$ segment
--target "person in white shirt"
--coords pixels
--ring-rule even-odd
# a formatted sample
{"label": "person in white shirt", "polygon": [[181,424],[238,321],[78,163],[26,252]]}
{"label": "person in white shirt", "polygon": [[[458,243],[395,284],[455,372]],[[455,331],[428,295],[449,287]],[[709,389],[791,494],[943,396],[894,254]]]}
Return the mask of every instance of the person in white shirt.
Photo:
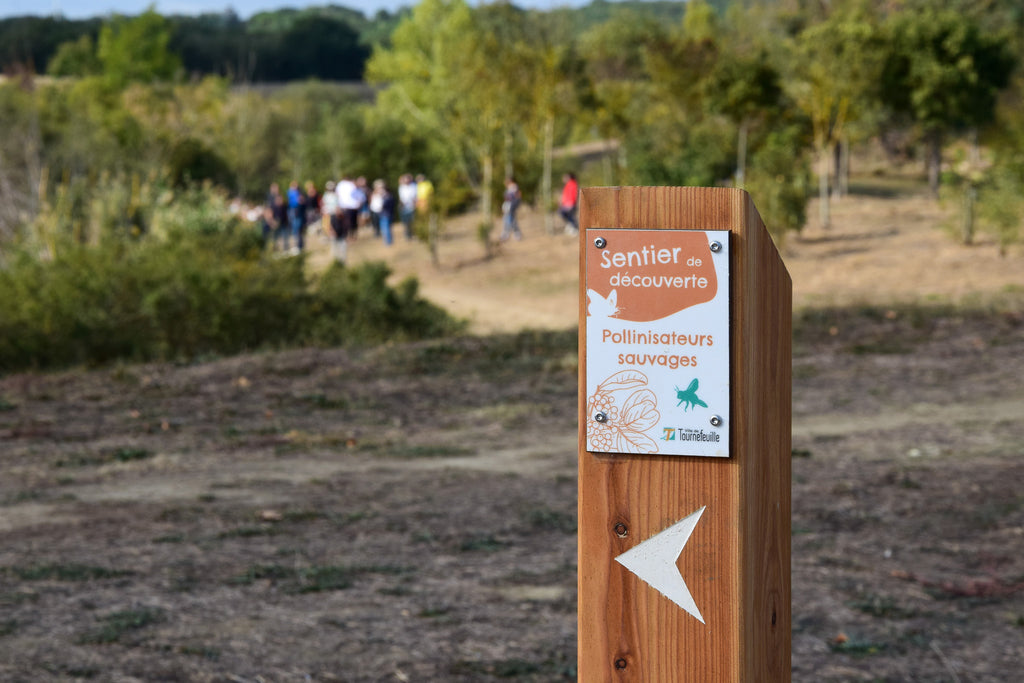
{"label": "person in white shirt", "polygon": [[356,236],[358,213],[365,199],[362,193],[349,176],[344,176],[337,184],[336,191],[347,234],[354,240]]}
{"label": "person in white shirt", "polygon": [[414,229],[413,225],[416,211],[417,199],[417,185],[412,175],[407,173],[401,176],[398,189],[399,209],[400,220],[404,224],[406,238],[410,241],[414,239]]}

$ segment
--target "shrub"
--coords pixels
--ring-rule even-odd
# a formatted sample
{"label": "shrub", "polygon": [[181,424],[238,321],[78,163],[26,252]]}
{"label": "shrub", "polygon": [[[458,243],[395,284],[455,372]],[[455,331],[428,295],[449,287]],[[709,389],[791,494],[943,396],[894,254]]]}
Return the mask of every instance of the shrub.
{"label": "shrub", "polygon": [[25,255],[11,260],[0,273],[0,290],[8,294],[0,299],[0,370],[103,363],[113,360],[185,359],[208,353],[227,354],[264,347],[304,345],[354,345],[437,336],[462,329],[458,322],[419,296],[415,279],[389,287],[387,267],[379,263],[351,269],[334,267],[313,283],[307,279],[302,258],[276,259],[263,254],[253,230],[237,224],[218,233],[170,228],[164,240],[154,238],[89,247],[79,246],[60,251],[52,261],[40,261]]}

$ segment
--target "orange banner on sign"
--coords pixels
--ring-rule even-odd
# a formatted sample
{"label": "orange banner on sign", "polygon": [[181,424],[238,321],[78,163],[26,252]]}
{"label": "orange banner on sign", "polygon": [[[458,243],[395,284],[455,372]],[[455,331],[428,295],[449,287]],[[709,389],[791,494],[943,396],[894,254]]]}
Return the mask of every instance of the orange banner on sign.
{"label": "orange banner on sign", "polygon": [[706,232],[678,230],[650,231],[603,229],[591,229],[586,232],[590,240],[604,239],[604,247],[588,255],[587,264],[588,315],[637,322],[648,322],[661,319],[690,307],[713,300],[719,286]]}

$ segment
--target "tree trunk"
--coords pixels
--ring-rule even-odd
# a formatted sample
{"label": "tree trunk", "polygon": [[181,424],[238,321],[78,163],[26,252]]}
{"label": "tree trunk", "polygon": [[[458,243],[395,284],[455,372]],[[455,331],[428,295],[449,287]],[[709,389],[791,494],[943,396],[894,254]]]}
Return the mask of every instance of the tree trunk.
{"label": "tree trunk", "polygon": [[554,125],[554,116],[549,114],[545,120],[544,129],[543,156],[542,199],[542,211],[544,218],[544,226],[546,233],[550,235],[554,233],[554,223],[551,212],[552,204],[552,169]]}
{"label": "tree trunk", "polygon": [[436,211],[431,209],[428,219],[428,246],[431,257],[432,265],[437,269],[440,265],[439,256],[438,252],[440,229],[440,223],[438,215]]}
{"label": "tree trunk", "polygon": [[735,179],[735,183],[737,187],[743,187],[745,182],[745,171],[747,152],[747,147],[749,123],[747,119],[744,119],[739,126],[737,150],[737,159]]}
{"label": "tree trunk", "polygon": [[976,179],[979,172],[980,160],[980,149],[978,143],[977,129],[971,129],[969,136],[969,160],[967,185],[964,197],[962,232],[963,245],[972,245],[975,227],[976,204],[978,192]]}
{"label": "tree trunk", "polygon": [[964,195],[963,206],[962,229],[962,233],[963,245],[972,245],[975,225],[975,211],[977,195],[977,187],[973,181],[969,180]]}
{"label": "tree trunk", "polygon": [[513,146],[513,137],[510,130],[506,129],[504,132],[504,154],[505,168],[504,177],[507,178],[514,177]]}
{"label": "tree trunk", "polygon": [[931,130],[926,135],[926,144],[927,148],[926,157],[927,170],[929,189],[932,197],[937,199],[939,196],[940,175],[942,162],[942,138],[941,133],[937,130]]}
{"label": "tree trunk", "polygon": [[829,173],[831,165],[831,157],[829,148],[826,146],[819,147],[819,172],[818,176],[819,192],[819,214],[822,230],[828,230],[831,226],[829,192]]}
{"label": "tree trunk", "polygon": [[840,174],[838,178],[841,194],[844,197],[849,195],[849,187],[851,168],[851,156],[850,151],[851,145],[848,137],[844,136],[840,140],[841,150],[841,159]]}
{"label": "tree trunk", "polygon": [[849,177],[849,144],[848,140],[845,136],[837,140],[833,149],[833,160],[834,164],[832,174],[834,180],[832,190],[832,197],[837,200],[843,198],[848,194]]}
{"label": "tree trunk", "polygon": [[487,152],[483,157],[482,162],[482,167],[481,210],[482,216],[481,223],[485,223],[493,226],[492,205],[491,195],[493,179],[493,165],[494,161],[491,153]]}

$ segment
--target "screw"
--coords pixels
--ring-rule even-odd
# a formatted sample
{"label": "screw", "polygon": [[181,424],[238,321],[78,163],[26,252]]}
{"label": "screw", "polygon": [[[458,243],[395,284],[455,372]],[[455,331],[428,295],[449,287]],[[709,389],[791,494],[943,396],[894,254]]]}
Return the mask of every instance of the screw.
{"label": "screw", "polygon": [[599,237],[594,240],[594,244],[598,249],[602,249],[606,247],[607,243],[606,239],[602,237]]}
{"label": "screw", "polygon": [[628,534],[628,529],[625,524],[621,523],[617,523],[614,528],[614,530],[618,537],[625,538]]}
{"label": "screw", "polygon": [[710,249],[713,253],[717,253],[721,251],[723,247],[721,243],[717,241],[713,241],[710,245]]}
{"label": "screw", "polygon": [[602,412],[599,412],[594,415],[594,420],[599,423],[605,423],[608,421],[608,417],[606,413]]}
{"label": "screw", "polygon": [[712,426],[717,427],[722,426],[723,420],[719,415],[715,415],[711,417],[710,422]]}
{"label": "screw", "polygon": [[616,659],[614,665],[616,669],[621,671],[626,669],[628,664],[624,658]]}

